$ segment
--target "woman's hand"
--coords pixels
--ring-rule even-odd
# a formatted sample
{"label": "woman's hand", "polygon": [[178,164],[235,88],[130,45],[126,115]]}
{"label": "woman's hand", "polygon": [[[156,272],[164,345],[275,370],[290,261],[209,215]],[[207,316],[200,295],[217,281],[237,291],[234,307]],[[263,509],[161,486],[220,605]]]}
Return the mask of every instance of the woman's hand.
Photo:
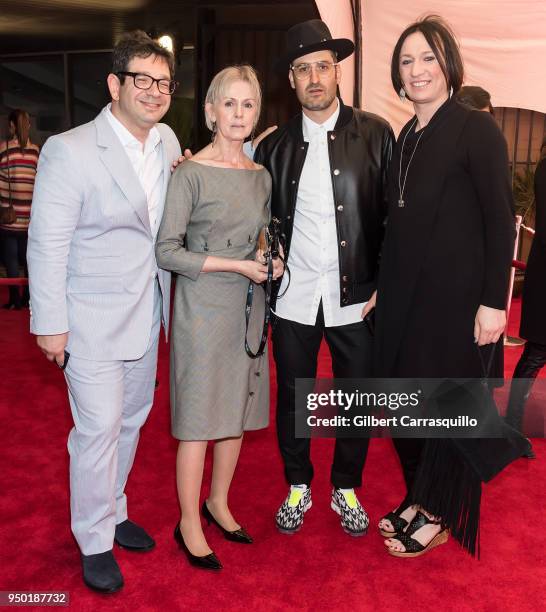
{"label": "woman's hand", "polygon": [[277,129],[277,125],[272,125],[274,126],[271,126],[266,129],[256,137],[254,139],[252,142],[252,148],[255,149],[264,138]]}
{"label": "woman's hand", "polygon": [[276,280],[284,275],[284,266],[283,262],[280,258],[277,258],[273,259],[273,279]]}
{"label": "woman's hand", "polygon": [[182,156],[181,154],[177,159],[173,160],[172,164],[171,165],[171,173],[175,170],[178,165],[182,163],[187,159],[192,159],[193,155],[190,149],[185,149]]}
{"label": "woman's hand", "polygon": [[263,264],[258,261],[248,260],[243,260],[239,262],[238,268],[238,272],[258,284],[264,282],[267,278],[267,266]]}
{"label": "woman's hand", "polygon": [[[273,280],[276,280],[281,277],[284,273],[284,266],[283,262],[280,257],[273,259]],[[258,249],[256,252],[255,260],[260,263],[267,266],[267,261],[263,249]],[[279,245],[280,256],[284,258],[284,254],[282,249],[282,245]]]}
{"label": "woman's hand", "polygon": [[474,333],[475,342],[480,346],[497,342],[504,331],[506,324],[506,315],[505,310],[501,310],[481,305],[480,304],[475,318]]}
{"label": "woman's hand", "polygon": [[364,319],[371,310],[375,308],[376,305],[377,291],[374,291],[372,295],[363,308],[361,315],[361,318]]}

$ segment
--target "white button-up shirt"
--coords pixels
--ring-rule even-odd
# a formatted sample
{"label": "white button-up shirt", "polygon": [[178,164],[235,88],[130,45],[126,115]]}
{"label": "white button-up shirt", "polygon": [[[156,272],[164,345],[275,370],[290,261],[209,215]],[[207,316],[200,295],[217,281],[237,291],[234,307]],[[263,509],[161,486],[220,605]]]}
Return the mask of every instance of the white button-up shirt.
{"label": "white button-up shirt", "polygon": [[334,129],[340,110],[339,101],[337,109],[327,121],[320,126],[303,114],[303,138],[309,145],[299,183],[288,264],[291,276],[288,290],[282,295],[288,283],[288,275],[284,274],[276,304],[275,315],[285,319],[308,325],[315,325],[319,306],[322,300],[325,326],[330,327],[351,324],[362,320],[361,315],[364,303],[340,307],[340,278],[335,210],[327,138],[327,132]]}
{"label": "white button-up shirt", "polygon": [[161,149],[161,137],[158,129],[154,126],[150,131],[144,145],[134,136],[127,129],[111,112],[111,104],[108,104],[103,112],[120,141],[133,167],[145,194],[148,206],[150,224],[152,235],[156,236],[161,219],[159,214],[162,196],[163,180],[163,163]]}

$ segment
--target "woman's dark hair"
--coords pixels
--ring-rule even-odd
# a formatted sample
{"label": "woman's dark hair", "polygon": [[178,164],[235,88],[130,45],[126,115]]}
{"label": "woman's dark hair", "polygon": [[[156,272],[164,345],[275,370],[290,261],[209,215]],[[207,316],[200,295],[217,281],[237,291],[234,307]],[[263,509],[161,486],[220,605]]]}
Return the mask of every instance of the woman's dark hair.
{"label": "woman's dark hair", "polygon": [[15,128],[15,136],[21,148],[23,149],[28,145],[30,128],[30,118],[28,113],[21,109],[16,109],[8,114],[8,122],[13,124]]}
{"label": "woman's dark hair", "polygon": [[457,41],[450,27],[438,15],[429,15],[407,27],[400,36],[395,46],[391,61],[391,80],[397,95],[403,86],[399,68],[400,56],[402,46],[407,37],[414,33],[419,32],[423,35],[435,56],[445,77],[448,89],[453,88],[454,93],[458,92],[462,85],[464,74],[464,66]]}
{"label": "woman's dark hair", "polygon": [[[123,34],[115,46],[112,55],[112,73],[115,74],[127,71],[130,62],[134,57],[142,58],[146,58],[152,55],[164,58],[169,66],[170,77],[173,78],[175,72],[174,59],[174,55],[143,31],[138,30]],[[120,83],[124,83],[125,77],[120,75]]]}
{"label": "woman's dark hair", "polygon": [[545,159],[546,157],[546,138],[544,138],[543,142],[542,142],[540,155],[539,160]]}
{"label": "woman's dark hair", "polygon": [[478,86],[463,86],[457,93],[455,97],[458,102],[469,109],[481,111],[487,109],[490,113],[494,115],[494,111],[491,102],[491,98],[490,93]]}

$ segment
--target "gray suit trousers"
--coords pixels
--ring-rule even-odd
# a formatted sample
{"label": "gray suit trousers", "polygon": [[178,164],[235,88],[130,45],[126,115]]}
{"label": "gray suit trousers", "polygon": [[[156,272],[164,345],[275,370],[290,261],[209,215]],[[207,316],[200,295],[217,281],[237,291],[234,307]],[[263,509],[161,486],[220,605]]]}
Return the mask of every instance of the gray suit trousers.
{"label": "gray suit trousers", "polygon": [[158,346],[161,316],[161,293],[156,280],[154,295],[154,316],[147,350],[140,359],[125,361],[92,361],[71,355],[65,373],[74,426],[69,435],[71,520],[71,528],[83,555],[97,554],[112,549],[116,525],[127,519],[127,501],[124,489],[134,460],[140,429],[146,420],[152,406],[155,386]]}

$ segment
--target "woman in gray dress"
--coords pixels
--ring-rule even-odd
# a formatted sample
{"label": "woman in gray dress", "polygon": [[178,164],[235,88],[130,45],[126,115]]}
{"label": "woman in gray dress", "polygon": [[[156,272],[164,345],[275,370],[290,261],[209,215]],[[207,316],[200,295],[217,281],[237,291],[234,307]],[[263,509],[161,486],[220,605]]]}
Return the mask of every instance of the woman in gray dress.
{"label": "woman in gray dress", "polygon": [[[205,112],[207,125],[213,135],[211,143],[177,168],[171,179],[156,248],[159,266],[177,274],[171,342],[171,401],[172,435],[180,441],[177,456],[177,486],[182,518],[175,528],[175,538],[193,565],[208,569],[220,569],[222,565],[207,544],[200,521],[199,502],[207,441],[215,439],[211,490],[202,507],[204,518],[218,526],[228,540],[251,544],[252,539],[233,517],[228,506],[228,492],[237,462],[244,431],[267,427],[269,414],[269,381],[267,352],[257,359],[251,359],[245,351],[245,306],[249,282],[260,283],[266,279],[267,270],[261,253],[257,249],[257,239],[261,229],[269,220],[270,176],[266,169],[254,163],[243,154],[242,145],[257,124],[261,102],[261,92],[255,72],[250,66],[235,66],[224,69],[214,77],[206,96]],[[264,291],[256,287],[248,337],[253,349],[259,344],[264,311]],[[282,266],[276,264],[274,278],[282,274]]]}

